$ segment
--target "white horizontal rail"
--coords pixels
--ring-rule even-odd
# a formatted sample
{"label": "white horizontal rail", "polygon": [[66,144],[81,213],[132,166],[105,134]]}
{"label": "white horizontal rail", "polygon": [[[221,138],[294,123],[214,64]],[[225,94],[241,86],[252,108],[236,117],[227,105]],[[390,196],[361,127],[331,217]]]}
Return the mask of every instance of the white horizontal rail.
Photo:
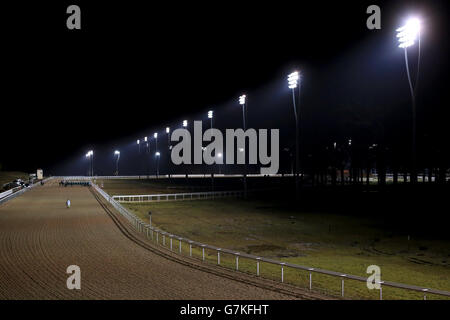
{"label": "white horizontal rail", "polygon": [[199,200],[219,198],[228,197],[238,197],[243,196],[244,192],[240,190],[235,190],[231,191],[223,191],[205,192],[183,193],[160,194],[142,195],[114,195],[112,198],[117,201],[123,203],[148,202],[174,201],[193,200]]}

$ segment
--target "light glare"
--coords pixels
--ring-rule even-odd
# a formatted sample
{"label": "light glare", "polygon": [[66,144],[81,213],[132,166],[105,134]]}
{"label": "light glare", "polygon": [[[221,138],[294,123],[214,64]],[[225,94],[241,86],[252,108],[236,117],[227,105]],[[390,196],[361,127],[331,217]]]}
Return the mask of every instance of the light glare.
{"label": "light glare", "polygon": [[415,44],[415,42],[420,34],[421,24],[420,20],[416,18],[410,18],[406,23],[405,25],[401,27],[396,30],[398,32],[397,37],[400,44],[399,45],[400,48],[406,48],[411,46]]}

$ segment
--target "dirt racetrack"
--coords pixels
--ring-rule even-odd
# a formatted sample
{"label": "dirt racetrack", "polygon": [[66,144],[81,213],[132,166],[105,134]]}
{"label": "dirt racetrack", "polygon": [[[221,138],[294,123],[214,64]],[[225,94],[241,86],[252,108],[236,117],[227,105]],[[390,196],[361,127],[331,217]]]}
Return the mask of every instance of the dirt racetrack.
{"label": "dirt racetrack", "polygon": [[[116,213],[104,203],[100,204],[92,190],[87,187],[59,187],[55,181],[37,187],[10,201],[0,205],[0,299],[276,299],[321,298],[302,291],[269,281],[196,262],[189,258],[172,255],[164,249],[158,249],[152,244],[142,244],[145,239],[139,235]],[[81,290],[69,290],[66,286],[67,279],[70,275],[66,273],[66,268],[71,265],[78,265],[81,270]],[[72,204],[70,209],[65,208],[65,202],[69,198]]]}

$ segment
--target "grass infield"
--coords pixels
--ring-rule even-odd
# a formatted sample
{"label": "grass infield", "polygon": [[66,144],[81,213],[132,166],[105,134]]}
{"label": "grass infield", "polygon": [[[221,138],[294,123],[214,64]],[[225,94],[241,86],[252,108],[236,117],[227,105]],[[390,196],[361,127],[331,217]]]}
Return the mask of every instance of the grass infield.
{"label": "grass infield", "polygon": [[[127,204],[126,206],[144,221],[148,221],[148,211],[152,211],[152,224],[161,229],[183,237],[220,247],[307,266],[367,277],[366,270],[368,266],[374,264],[380,266],[383,280],[446,290],[450,289],[450,270],[449,243],[423,239],[408,239],[382,230],[370,218],[348,217],[334,214],[301,212],[291,211],[278,204],[259,201],[232,199],[220,199],[212,201],[165,202],[148,204]],[[322,292],[338,296],[341,291],[341,280],[335,277],[313,273],[313,289]],[[345,298],[379,299],[379,290],[368,290],[365,283],[345,280]],[[309,272],[285,268],[284,273],[285,282],[304,287],[309,287]],[[423,299],[423,294],[383,286],[383,299]],[[279,281],[282,275],[280,266],[265,263],[261,263],[260,268],[261,275]],[[239,258],[239,270],[256,274],[256,261]],[[235,269],[235,257],[221,252],[221,265]],[[217,252],[206,250],[206,260],[212,263],[217,263]],[[201,248],[193,248],[193,255],[201,259],[202,255]],[[427,299],[443,299],[439,296],[427,295]],[[184,244],[184,253],[188,255],[188,245]],[[174,250],[178,250],[178,241],[174,241]]]}

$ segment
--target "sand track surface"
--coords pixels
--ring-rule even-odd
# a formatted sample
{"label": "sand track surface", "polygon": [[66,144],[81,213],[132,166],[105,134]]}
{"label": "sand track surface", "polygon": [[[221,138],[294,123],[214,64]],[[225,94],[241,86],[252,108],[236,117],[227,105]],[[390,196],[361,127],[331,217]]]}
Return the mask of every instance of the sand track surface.
{"label": "sand track surface", "polygon": [[[138,233],[90,188],[84,187],[61,187],[55,182],[37,187],[10,201],[0,205],[0,299],[279,299],[320,298],[303,291],[266,280],[203,264],[188,257],[178,256],[155,246]],[[81,290],[69,290],[65,284],[70,275],[65,272],[69,265],[78,265],[81,270]],[[64,206],[67,199],[71,200],[72,205],[69,209]]]}

